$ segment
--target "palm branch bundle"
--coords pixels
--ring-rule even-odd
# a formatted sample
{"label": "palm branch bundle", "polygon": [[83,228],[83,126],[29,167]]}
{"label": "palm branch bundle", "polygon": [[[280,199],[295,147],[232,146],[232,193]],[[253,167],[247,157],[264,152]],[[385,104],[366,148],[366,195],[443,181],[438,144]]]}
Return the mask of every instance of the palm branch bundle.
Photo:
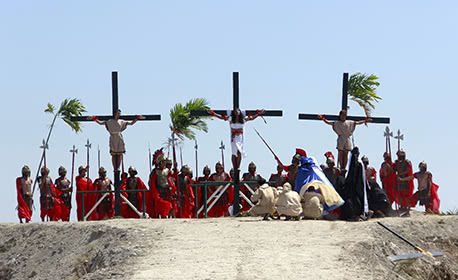
{"label": "palm branch bundle", "polygon": [[349,83],[349,88],[348,93],[351,97],[351,99],[360,105],[364,110],[367,117],[370,117],[372,109],[375,109],[375,103],[380,101],[382,98],[376,94],[376,89],[380,84],[376,75],[371,74],[359,73],[355,73],[350,76]]}

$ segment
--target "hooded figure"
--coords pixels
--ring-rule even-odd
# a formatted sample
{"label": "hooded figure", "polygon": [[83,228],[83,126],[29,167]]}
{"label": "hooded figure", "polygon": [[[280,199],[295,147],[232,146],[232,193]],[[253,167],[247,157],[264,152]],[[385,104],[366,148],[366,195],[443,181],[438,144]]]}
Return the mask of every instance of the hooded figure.
{"label": "hooded figure", "polygon": [[256,216],[264,216],[264,220],[267,220],[269,216],[275,211],[275,204],[277,197],[277,193],[275,189],[267,184],[265,179],[262,178],[257,181],[260,186],[251,197],[251,201],[256,203],[249,211],[251,215]]}
{"label": "hooded figure", "polygon": [[323,215],[323,211],[324,199],[318,189],[317,188],[316,190],[314,186],[309,186],[306,191],[302,194],[302,202],[303,214],[305,218],[318,219]]}
{"label": "hooded figure", "polygon": [[345,203],[341,209],[342,217],[347,220],[358,220],[363,217],[365,213],[368,213],[368,206],[366,190],[366,186],[365,169],[362,163],[359,159],[359,150],[356,146],[352,151],[351,156],[349,170],[348,174],[346,178],[345,183],[342,189],[340,194],[345,201]]}
{"label": "hooded figure", "polygon": [[291,185],[288,183],[286,183],[282,186],[277,188],[278,196],[277,203],[276,201],[277,212],[279,216],[284,215],[288,218],[289,217],[295,217],[299,216],[302,212],[301,199],[298,193],[292,190],[291,189]]}

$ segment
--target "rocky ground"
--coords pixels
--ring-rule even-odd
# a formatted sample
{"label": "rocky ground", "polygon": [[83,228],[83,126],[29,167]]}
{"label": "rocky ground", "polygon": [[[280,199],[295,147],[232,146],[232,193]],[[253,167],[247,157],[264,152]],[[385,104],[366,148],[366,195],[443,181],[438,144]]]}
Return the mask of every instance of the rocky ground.
{"label": "rocky ground", "polygon": [[[0,224],[0,279],[289,279],[458,279],[458,216],[427,216],[417,213],[408,218],[385,218],[366,222],[320,221],[263,221],[254,217],[189,220],[182,219],[160,220],[134,220],[118,219],[96,222],[64,223]],[[425,257],[415,260],[394,263],[387,258],[392,255],[415,253],[414,249],[378,225],[376,221],[382,222],[426,250],[442,251],[446,256],[435,258]]]}

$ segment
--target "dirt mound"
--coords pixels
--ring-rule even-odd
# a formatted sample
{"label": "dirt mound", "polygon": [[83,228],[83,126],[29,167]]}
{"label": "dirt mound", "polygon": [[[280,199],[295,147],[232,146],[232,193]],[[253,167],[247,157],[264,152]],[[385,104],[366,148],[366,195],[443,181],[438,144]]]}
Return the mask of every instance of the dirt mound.
{"label": "dirt mound", "polygon": [[189,220],[185,219],[155,220],[132,220],[116,219],[98,222],[66,223],[0,224],[0,279],[225,279],[427,279],[458,279],[458,216],[443,217],[414,214],[411,218],[387,218],[378,220],[426,250],[442,251],[446,256],[435,258],[424,257],[408,262],[392,262],[388,257],[401,254],[416,253],[414,249],[377,224],[375,219],[367,222],[321,221],[263,221],[259,218],[250,217]]}
{"label": "dirt mound", "polygon": [[111,221],[105,222],[67,223],[36,223],[24,225],[16,224],[0,224],[0,279],[115,279],[124,279],[131,272],[122,270],[122,265],[129,264],[133,261],[135,256],[144,252],[138,244],[139,236],[134,231],[109,225]]}
{"label": "dirt mound", "polygon": [[374,279],[429,279],[433,280],[458,279],[458,218],[451,216],[442,217],[438,216],[428,216],[414,214],[415,216],[407,219],[399,218],[381,219],[380,221],[398,233],[411,242],[427,251],[441,251],[445,256],[432,258],[427,256],[416,259],[394,262],[391,261],[388,257],[396,255],[418,253],[415,249],[376,223],[368,223],[369,230],[373,238],[344,246],[348,258],[347,265],[357,265],[363,269],[371,273]]}

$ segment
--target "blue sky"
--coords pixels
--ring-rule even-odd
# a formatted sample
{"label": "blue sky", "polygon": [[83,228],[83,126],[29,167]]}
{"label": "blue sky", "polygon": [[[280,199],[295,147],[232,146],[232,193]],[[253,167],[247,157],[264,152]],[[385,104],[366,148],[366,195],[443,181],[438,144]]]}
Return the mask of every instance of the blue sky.
{"label": "blue sky", "polygon": [[[168,112],[173,105],[197,97],[205,97],[216,110],[232,107],[232,71],[240,71],[240,102],[242,109],[283,109],[284,118],[267,118],[267,125],[259,118],[246,126],[246,146],[248,157],[241,165],[244,171],[251,160],[257,163],[259,172],[266,177],[275,170],[275,160],[252,129],[259,131],[284,162],[289,162],[296,147],[301,147],[323,163],[326,150],[335,151],[336,136],[329,126],[317,121],[297,121],[297,113],[337,113],[340,108],[342,73],[364,72],[379,75],[381,84],[377,93],[384,99],[375,107],[374,116],[390,116],[392,130],[400,129],[406,138],[402,145],[416,170],[420,160],[426,160],[439,188],[443,211],[458,207],[454,159],[458,158],[456,145],[458,117],[455,112],[458,101],[456,90],[458,5],[455,1],[173,1],[8,1],[0,4],[0,34],[3,39],[0,45],[0,92],[3,101],[4,131],[0,140],[4,159],[0,164],[5,182],[0,199],[0,221],[17,221],[15,181],[23,164],[28,164],[35,175],[41,153],[39,147],[53,117],[43,112],[48,101],[57,106],[66,98],[80,98],[90,114],[111,114],[111,71],[119,71],[120,108],[127,114],[162,114],[162,122],[140,122],[124,132],[127,147],[126,166],[134,165],[143,179],[147,182],[148,166],[148,142],[153,150],[161,146],[170,134]],[[58,121],[50,141],[48,164],[54,179],[60,164],[71,169],[71,146],[76,145],[79,150],[75,165],[86,164],[84,144],[89,137],[94,147],[100,146],[103,166],[111,168],[108,146],[108,134],[104,128],[93,123],[83,123],[83,133],[75,134],[63,121]],[[207,134],[198,131],[199,155],[199,175],[205,163],[212,167],[221,157],[218,147],[222,139],[229,149],[229,125],[218,120],[211,120]],[[362,153],[368,155],[372,165],[379,169],[385,148],[384,125],[358,126],[355,133],[355,140]],[[193,142],[185,141],[183,155],[185,163],[195,167]],[[97,150],[91,150],[91,177],[96,174]],[[349,102],[351,114],[364,114],[355,102]],[[230,163],[230,150],[226,149],[225,163]],[[33,221],[39,221],[38,211],[34,211]],[[37,193],[34,199],[38,208],[39,202]]]}

